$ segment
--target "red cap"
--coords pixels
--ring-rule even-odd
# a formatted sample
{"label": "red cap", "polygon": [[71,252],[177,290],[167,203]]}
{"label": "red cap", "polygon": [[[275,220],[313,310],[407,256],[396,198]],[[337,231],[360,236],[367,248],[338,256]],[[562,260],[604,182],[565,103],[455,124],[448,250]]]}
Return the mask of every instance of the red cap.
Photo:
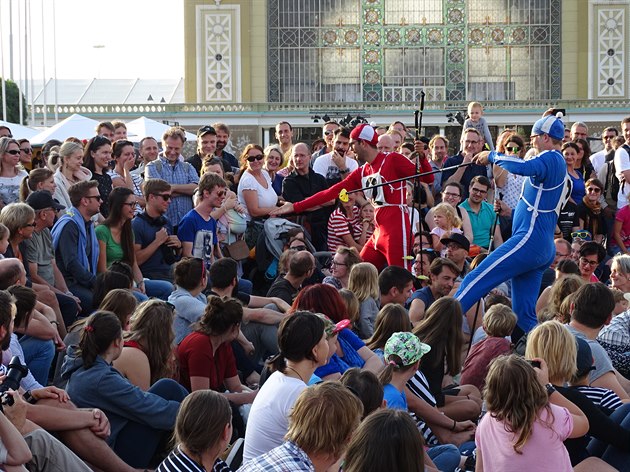
{"label": "red cap", "polygon": [[378,142],[378,135],[373,127],[368,124],[360,124],[352,130],[350,134],[350,138],[356,140],[362,140],[366,141],[372,145],[372,146],[376,147]]}

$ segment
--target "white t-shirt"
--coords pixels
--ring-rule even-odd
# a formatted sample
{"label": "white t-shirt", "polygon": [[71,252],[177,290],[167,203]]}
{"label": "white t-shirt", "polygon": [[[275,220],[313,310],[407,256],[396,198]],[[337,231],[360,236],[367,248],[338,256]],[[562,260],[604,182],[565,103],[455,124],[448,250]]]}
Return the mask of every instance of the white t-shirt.
{"label": "white t-shirt", "polygon": [[[327,153],[317,158],[313,165],[313,170],[327,179],[343,178],[348,174],[341,175],[337,166],[333,161],[332,157],[332,153]],[[345,157],[345,164],[350,173],[358,168],[358,162],[348,157]]]}
{"label": "white t-shirt", "polygon": [[298,396],[307,386],[303,381],[287,376],[280,372],[274,372],[262,386],[253,403],[249,414],[245,437],[243,457],[243,463],[268,452],[272,449],[282,444],[288,428],[288,416]]}
{"label": "white t-shirt", "polygon": [[598,174],[605,163],[606,151],[604,150],[600,150],[590,156],[590,161],[593,166],[594,169],[596,174]]}
{"label": "white t-shirt", "polygon": [[[620,147],[615,151],[614,162],[617,178],[621,181],[623,176],[622,172],[630,169],[630,157],[623,147]],[[630,193],[630,182],[622,182],[618,193],[617,204],[619,210],[628,204],[628,196]]]}
{"label": "white t-shirt", "polygon": [[246,203],[243,196],[243,190],[253,190],[257,192],[259,207],[272,207],[276,206],[278,200],[278,196],[272,186],[271,179],[266,171],[261,172],[261,173],[265,180],[267,188],[263,187],[249,171],[244,171],[241,177],[238,185],[237,198],[239,203],[244,207],[246,207]]}
{"label": "white t-shirt", "polygon": [[7,205],[11,203],[19,202],[19,191],[20,185],[22,181],[28,174],[25,170],[20,169],[15,177],[0,177],[0,200],[2,200],[3,204]]}

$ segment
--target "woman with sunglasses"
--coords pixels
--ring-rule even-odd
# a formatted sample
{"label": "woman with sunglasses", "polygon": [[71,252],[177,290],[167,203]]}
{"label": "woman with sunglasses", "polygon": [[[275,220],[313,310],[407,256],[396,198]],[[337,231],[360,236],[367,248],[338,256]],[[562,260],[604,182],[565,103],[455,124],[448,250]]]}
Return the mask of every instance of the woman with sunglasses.
{"label": "woman with sunglasses", "polygon": [[68,189],[74,184],[92,179],[92,172],[83,165],[83,147],[79,144],[72,142],[65,142],[59,147],[58,151],[52,151],[50,155],[50,163],[51,169],[55,170],[54,179],[56,186],[53,196],[59,203],[67,208],[71,208],[73,206],[69,196]]}
{"label": "woman with sunglasses", "polygon": [[24,169],[29,171],[33,168],[32,164],[33,150],[30,143],[28,139],[19,139],[18,142],[20,149],[20,163]]}
{"label": "woman with sunglasses", "polygon": [[174,334],[173,330],[174,308],[170,303],[154,299],[141,303],[131,317],[128,331],[124,332],[124,345],[120,357],[114,361],[113,366],[133,384],[146,391],[161,378],[167,378],[171,377],[174,365],[173,346]]}
{"label": "woman with sunglasses", "polygon": [[574,203],[578,204],[582,201],[586,194],[585,183],[582,173],[577,170],[576,164],[580,150],[579,146],[573,142],[568,142],[563,144],[561,149],[567,168],[567,173],[571,180],[572,184],[572,189],[570,197]]}
{"label": "woman with sunglasses", "polygon": [[[502,195],[502,200],[513,212],[519,200],[524,176],[513,174],[494,163],[493,172],[496,186]],[[497,151],[505,155],[523,159],[526,151],[524,141],[514,130],[505,130],[497,140]]]}
{"label": "woman with sunglasses", "polygon": [[84,154],[84,159],[85,165],[92,173],[91,179],[98,182],[98,188],[102,201],[100,208],[100,213],[103,218],[107,218],[109,214],[109,196],[113,187],[111,178],[108,172],[112,154],[111,141],[103,136],[98,135],[89,140],[85,147]]}
{"label": "woman with sunglasses", "polygon": [[247,208],[248,216],[248,220],[254,218],[264,218],[268,217],[270,212],[275,209],[278,201],[278,196],[273,188],[271,179],[269,173],[263,169],[264,151],[262,147],[256,144],[248,144],[244,150],[240,157],[241,165],[241,174],[238,186],[238,199],[239,203]]}
{"label": "woman with sunglasses", "polygon": [[19,190],[21,182],[28,174],[20,164],[20,147],[17,141],[11,138],[3,137],[0,141],[0,207],[12,203],[19,201]]}
{"label": "woman with sunglasses", "polygon": [[577,211],[577,215],[579,219],[579,227],[590,232],[594,241],[601,244],[606,233],[604,220],[600,200],[604,186],[599,179],[593,178],[587,181],[585,186],[586,190],[586,194],[583,198],[581,202],[578,202]]}
{"label": "woman with sunglasses", "polygon": [[112,153],[115,163],[114,169],[109,174],[112,181],[113,188],[120,187],[130,188],[134,193],[138,205],[136,209],[139,213],[146,203],[142,191],[142,178],[138,175],[131,173],[136,161],[136,157],[134,145],[131,141],[123,140],[118,140],[113,143]]}
{"label": "woman with sunglasses", "polygon": [[140,270],[135,256],[133,232],[131,221],[134,216],[136,205],[136,199],[132,190],[125,187],[118,187],[109,194],[109,215],[95,230],[99,246],[99,252],[97,272],[105,272],[114,261],[123,261],[131,266],[136,287],[134,294],[140,302],[145,301],[148,297],[155,297],[166,300],[174,288],[170,282],[161,280],[149,280],[144,278]]}

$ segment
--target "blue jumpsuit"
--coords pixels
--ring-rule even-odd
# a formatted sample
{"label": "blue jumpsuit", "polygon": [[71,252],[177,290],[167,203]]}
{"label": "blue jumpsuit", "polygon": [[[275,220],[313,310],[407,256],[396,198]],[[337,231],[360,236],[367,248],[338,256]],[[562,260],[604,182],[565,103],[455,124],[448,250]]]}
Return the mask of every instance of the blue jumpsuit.
{"label": "blue jumpsuit", "polygon": [[527,333],[537,324],[535,306],[540,287],[543,272],[549,268],[555,257],[554,233],[559,212],[568,197],[567,188],[570,193],[565,161],[561,153],[555,150],[541,152],[542,153],[527,161],[512,157],[504,156],[494,151],[489,154],[489,161],[496,164],[514,174],[528,176],[524,182],[521,197],[514,212],[512,234],[511,238],[493,252],[474,270],[465,277],[455,296],[460,302],[464,311],[468,310],[492,289],[508,279],[512,279],[512,307],[518,318],[517,325]]}

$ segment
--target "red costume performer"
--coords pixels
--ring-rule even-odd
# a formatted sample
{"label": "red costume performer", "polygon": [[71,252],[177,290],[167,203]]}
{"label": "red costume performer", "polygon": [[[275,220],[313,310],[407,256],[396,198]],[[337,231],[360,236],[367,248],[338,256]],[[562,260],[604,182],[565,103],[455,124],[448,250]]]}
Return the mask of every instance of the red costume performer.
{"label": "red costume performer", "polygon": [[410,233],[410,225],[408,208],[406,204],[406,181],[369,189],[371,186],[414,175],[416,171],[414,164],[401,154],[395,153],[377,153],[376,146],[378,136],[371,126],[363,124],[355,128],[351,133],[351,145],[355,145],[355,154],[366,163],[351,173],[341,182],[302,201],[293,204],[294,211],[299,213],[337,198],[343,188],[349,191],[367,187],[364,194],[375,208],[376,229],[361,251],[362,260],[374,264],[380,271],[386,264],[400,266],[410,270],[410,263],[407,259]]}

